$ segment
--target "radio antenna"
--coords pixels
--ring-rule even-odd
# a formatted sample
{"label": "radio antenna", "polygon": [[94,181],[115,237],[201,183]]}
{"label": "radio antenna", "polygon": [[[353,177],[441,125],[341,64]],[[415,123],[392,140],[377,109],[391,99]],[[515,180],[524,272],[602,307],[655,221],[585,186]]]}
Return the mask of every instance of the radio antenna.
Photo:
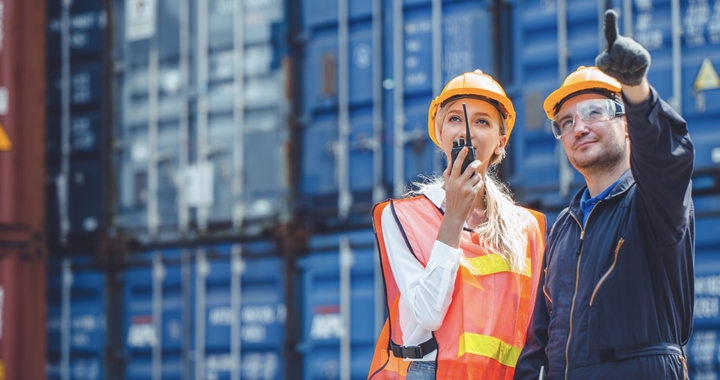
{"label": "radio antenna", "polygon": [[466,142],[467,140],[466,146],[471,147],[472,147],[472,140],[470,134],[469,120],[467,110],[466,103],[464,102],[462,103],[464,112],[466,127]]}

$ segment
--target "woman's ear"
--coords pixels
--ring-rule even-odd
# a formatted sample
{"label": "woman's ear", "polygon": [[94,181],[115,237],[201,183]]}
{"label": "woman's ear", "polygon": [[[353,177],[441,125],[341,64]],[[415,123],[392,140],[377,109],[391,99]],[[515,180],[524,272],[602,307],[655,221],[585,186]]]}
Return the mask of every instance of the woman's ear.
{"label": "woman's ear", "polygon": [[507,135],[503,135],[502,137],[501,135],[497,148],[496,146],[495,154],[500,155],[501,153],[504,149],[507,144],[508,138],[508,136]]}

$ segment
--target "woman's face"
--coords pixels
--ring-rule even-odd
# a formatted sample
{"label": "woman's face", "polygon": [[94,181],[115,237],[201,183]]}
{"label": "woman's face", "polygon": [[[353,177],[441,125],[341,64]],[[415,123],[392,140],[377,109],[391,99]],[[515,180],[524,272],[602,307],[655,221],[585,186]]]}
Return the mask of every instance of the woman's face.
{"label": "woman's face", "polygon": [[465,139],[467,143],[465,117],[462,103],[466,103],[472,139],[472,144],[475,149],[477,160],[482,162],[477,172],[483,174],[487,171],[490,159],[495,155],[499,155],[505,147],[507,140],[507,135],[500,136],[501,118],[500,112],[491,104],[481,100],[472,98],[463,98],[445,105],[448,110],[441,122],[439,140],[444,153],[450,160],[454,140]]}

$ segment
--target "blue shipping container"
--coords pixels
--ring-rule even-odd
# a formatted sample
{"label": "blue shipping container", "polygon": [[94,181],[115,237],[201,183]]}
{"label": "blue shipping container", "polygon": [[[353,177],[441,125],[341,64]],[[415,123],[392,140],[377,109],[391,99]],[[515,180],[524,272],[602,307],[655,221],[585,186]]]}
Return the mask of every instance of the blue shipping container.
{"label": "blue shipping container", "polygon": [[[305,42],[302,69],[302,108],[300,199],[299,208],[311,215],[321,211],[345,217],[352,212],[367,213],[371,204],[383,199],[392,187],[398,196],[411,181],[442,171],[438,150],[427,135],[427,106],[446,81],[459,74],[479,68],[494,75],[495,69],[492,59],[492,22],[488,3],[471,1],[442,1],[440,7],[434,7],[430,1],[355,1],[339,2],[314,0],[303,3],[303,38]],[[433,31],[441,33],[435,42]]]}
{"label": "blue shipping container", "polygon": [[[92,60],[101,61],[104,48],[105,29],[107,24],[107,16],[104,2],[95,0],[74,0],[70,6],[70,30],[71,34],[70,43],[70,56],[73,61],[84,60]],[[61,57],[61,27],[62,1],[47,1],[47,29],[46,33],[47,39],[47,57],[51,64],[59,64]]]}
{"label": "blue shipping container", "polygon": [[[125,276],[125,321],[127,364],[126,379],[149,379],[154,371],[159,371],[164,379],[182,379],[184,374],[195,373],[195,378],[230,379],[232,369],[238,368],[243,379],[282,379],[284,375],[284,337],[286,316],[284,270],[282,258],[266,255],[275,253],[273,244],[265,242],[256,243],[199,247],[142,254],[133,261]],[[153,320],[160,320],[161,345],[157,344],[156,326]],[[192,359],[188,352],[194,352]]]}
{"label": "blue shipping container", "polygon": [[[510,167],[508,181],[521,204],[534,205],[541,208],[566,206],[570,198],[584,182],[582,178],[569,163],[562,147],[553,136],[542,105],[546,96],[557,88],[565,76],[582,65],[591,66],[603,46],[601,22],[604,12],[600,2],[575,0],[552,2],[537,0],[525,0],[515,3],[510,9],[513,29],[503,34],[510,38],[513,59],[510,83],[504,83],[517,111],[517,120],[508,147]],[[562,25],[558,25],[558,12],[563,10],[567,13],[561,19]],[[557,33],[562,26],[566,34]]]}
{"label": "blue shipping container", "polygon": [[447,81],[462,73],[479,69],[495,78],[499,77],[500,68],[495,65],[494,19],[491,13],[491,1],[461,1],[395,0],[386,2],[385,8],[387,21],[392,27],[385,30],[385,40],[393,42],[385,44],[385,71],[390,80],[384,82],[386,100],[385,121],[390,153],[387,157],[384,176],[392,189],[392,195],[397,197],[404,193],[407,185],[426,176],[442,173],[446,166],[438,148],[431,141],[427,133],[428,109],[431,100],[438,95]]}
{"label": "blue shipping container", "polygon": [[[245,2],[241,9],[236,9],[236,2],[224,0],[152,1],[114,1],[117,40],[113,56],[124,70],[117,75],[119,107],[116,136],[118,140],[118,203],[115,207],[118,225],[144,242],[177,240],[194,228],[202,233],[233,229],[251,233],[251,228],[242,230],[247,224],[259,225],[288,215],[288,178],[286,153],[288,106],[285,85],[285,3],[281,0]],[[243,28],[233,28],[242,22]]]}
{"label": "blue shipping container", "polygon": [[297,261],[302,283],[302,341],[297,348],[303,356],[303,379],[339,379],[342,373],[348,374],[350,379],[363,379],[367,377],[377,337],[385,317],[384,293],[381,277],[376,267],[377,254],[374,245],[374,237],[372,229],[341,234],[314,237],[310,243],[312,254]]}
{"label": "blue shipping container", "polygon": [[[686,119],[696,151],[695,171],[720,170],[720,134],[717,130],[717,120],[720,115],[720,82],[717,71],[720,60],[720,15],[717,4],[707,1],[682,0],[680,3],[677,26],[673,24],[673,12],[670,0],[633,1],[632,16],[632,29],[634,37],[649,50],[652,56],[652,62],[648,76],[649,81],[666,101]],[[683,30],[682,34],[673,39],[673,30]]]}
{"label": "blue shipping container", "polygon": [[73,380],[99,380],[105,378],[106,313],[105,276],[102,272],[91,267],[89,258],[75,258],[62,260],[54,259],[48,263],[47,320],[47,379],[62,379],[62,373],[66,372]]}

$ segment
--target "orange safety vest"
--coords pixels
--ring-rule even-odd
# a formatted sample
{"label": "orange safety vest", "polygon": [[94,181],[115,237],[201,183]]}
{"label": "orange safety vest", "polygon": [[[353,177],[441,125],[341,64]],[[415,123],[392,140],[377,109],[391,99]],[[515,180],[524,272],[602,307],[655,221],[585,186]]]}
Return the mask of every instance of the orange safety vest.
{"label": "orange safety vest", "polygon": [[[526,238],[527,270],[523,273],[513,272],[508,262],[498,254],[483,251],[478,243],[472,243],[473,233],[463,230],[460,247],[464,256],[456,276],[451,303],[440,328],[432,333],[438,344],[436,379],[440,380],[487,379],[512,379],[517,361],[525,341],[535,299],[545,245],[545,217],[541,213],[518,207],[523,219],[523,227]],[[381,214],[388,205],[392,208],[410,250],[423,266],[427,264],[442,221],[443,213],[425,195],[412,198],[386,201],[375,206],[373,210],[373,221],[380,254],[389,317],[379,337],[369,374],[369,379],[405,379],[410,361],[395,357],[390,349],[391,337],[394,344],[403,346],[399,314],[400,293],[390,266],[381,227]]]}

